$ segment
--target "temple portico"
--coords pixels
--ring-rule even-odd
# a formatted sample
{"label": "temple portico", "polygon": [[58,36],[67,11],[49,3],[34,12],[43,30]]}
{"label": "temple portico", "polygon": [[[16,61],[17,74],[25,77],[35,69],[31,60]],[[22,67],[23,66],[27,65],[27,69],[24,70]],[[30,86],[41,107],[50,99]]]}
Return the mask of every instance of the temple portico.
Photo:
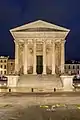
{"label": "temple portico", "polygon": [[[37,57],[40,56],[43,58],[38,60],[40,61],[38,62],[41,62],[40,60],[42,60],[42,64],[42,65],[38,67],[41,67],[42,67],[42,71],[40,74],[47,74],[48,72],[47,68],[48,70],[49,66],[50,68],[51,73],[49,74],[56,74],[56,60],[57,60],[59,67],[58,67],[57,71],[60,70],[62,71],[60,72],[64,72],[64,50],[63,52],[64,48],[62,44],[63,42],[63,41],[61,42],[60,40],[60,43],[58,42],[59,43],[52,41],[54,40],[49,40],[50,43],[48,43],[48,40],[44,39],[40,40],[40,41],[39,43],[38,39],[33,39],[31,40],[27,39],[23,39],[23,42],[15,42],[15,70],[17,73],[21,72],[20,70],[22,67],[22,73],[25,74],[29,74],[28,71],[31,67],[31,72],[32,70],[31,74],[37,74]],[[57,57],[55,53],[56,53],[56,49],[55,48],[56,44],[59,44],[60,44],[60,48],[61,52],[59,50],[59,53],[57,54],[62,54],[62,57],[59,58],[61,59],[56,58],[58,59],[55,58]],[[29,64],[32,64],[30,67]],[[52,55],[48,55],[48,54],[52,54]],[[41,46],[40,48],[38,47]],[[30,57],[32,58],[27,58]],[[21,66],[19,65],[22,64]],[[59,66],[61,66],[62,64],[62,67]],[[22,46],[22,50],[21,48]],[[62,46],[62,50],[61,48]],[[21,53],[22,51],[22,55]],[[61,55],[59,55],[60,57]],[[50,58],[48,57],[50,56]],[[38,68],[40,69],[41,69],[41,68]]]}
{"label": "temple portico", "polygon": [[64,69],[65,57],[64,58],[65,51],[64,47],[65,43],[65,39],[69,31],[69,30],[62,27],[57,26],[50,23],[45,22],[40,20],[30,23],[27,24],[20,27],[15,28],[10,30],[10,31],[14,38],[15,46],[15,73],[20,74],[53,74],[64,73]]}

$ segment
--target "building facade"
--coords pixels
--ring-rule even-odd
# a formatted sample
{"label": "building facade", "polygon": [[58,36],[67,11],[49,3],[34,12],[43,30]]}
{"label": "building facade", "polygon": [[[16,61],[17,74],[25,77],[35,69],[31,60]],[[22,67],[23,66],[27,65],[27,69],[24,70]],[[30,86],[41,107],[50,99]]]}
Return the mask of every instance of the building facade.
{"label": "building facade", "polygon": [[15,73],[17,74],[21,73],[20,74],[53,74],[64,73],[64,66],[65,60],[64,55],[65,57],[64,49],[65,39],[70,30],[53,24],[40,20],[33,22],[10,30],[11,33],[14,39],[15,47]]}
{"label": "building facade", "polygon": [[7,71],[8,67],[7,69],[8,65],[7,67],[8,59],[10,57],[6,56],[8,57],[2,56],[0,56],[0,74],[4,74],[2,75],[7,74],[8,74]]}
{"label": "building facade", "polygon": [[78,63],[74,64],[65,64],[64,69],[65,67],[65,73],[68,74],[80,74],[80,64]]}
{"label": "building facade", "polygon": [[5,75],[14,74],[14,70],[16,70],[14,68],[15,64],[15,60],[13,59],[9,59],[9,56],[5,57],[7,56],[0,56],[0,75]]}

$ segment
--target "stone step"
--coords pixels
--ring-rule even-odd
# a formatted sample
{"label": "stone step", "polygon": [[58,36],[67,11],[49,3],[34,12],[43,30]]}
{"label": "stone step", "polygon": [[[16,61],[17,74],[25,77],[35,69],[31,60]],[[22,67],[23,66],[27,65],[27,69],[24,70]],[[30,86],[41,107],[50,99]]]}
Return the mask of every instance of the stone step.
{"label": "stone step", "polygon": [[51,75],[24,75],[20,76],[20,77],[17,84],[18,87],[32,87],[37,88],[35,87],[39,88],[40,87],[51,88],[55,87],[56,88],[61,88],[62,87],[62,83],[60,77]]}

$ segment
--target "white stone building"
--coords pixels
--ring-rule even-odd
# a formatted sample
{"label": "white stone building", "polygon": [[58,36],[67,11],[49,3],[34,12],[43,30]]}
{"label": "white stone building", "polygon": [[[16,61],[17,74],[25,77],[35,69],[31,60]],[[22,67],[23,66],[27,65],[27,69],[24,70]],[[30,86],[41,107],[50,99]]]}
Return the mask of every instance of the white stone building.
{"label": "white stone building", "polygon": [[[72,76],[62,76],[60,77],[56,74],[61,74],[65,72],[64,65],[65,67],[65,53],[64,49],[65,39],[68,34],[70,30],[63,27],[58,26],[41,20],[39,20],[34,22],[33,22],[10,30],[11,33],[14,39],[15,47],[15,75],[11,76],[8,76],[8,88],[12,90],[10,91],[17,92],[41,92],[39,91],[46,92],[50,92],[54,91],[54,87],[56,91],[60,90],[71,91],[72,89]],[[51,75],[48,75],[49,74]]]}
{"label": "white stone building", "polygon": [[70,30],[53,24],[40,20],[33,22],[10,30],[11,33],[14,39],[15,47],[15,72],[16,74],[20,73],[25,74],[53,74],[64,73],[64,60],[65,62],[64,53],[65,55],[64,50],[65,39]]}

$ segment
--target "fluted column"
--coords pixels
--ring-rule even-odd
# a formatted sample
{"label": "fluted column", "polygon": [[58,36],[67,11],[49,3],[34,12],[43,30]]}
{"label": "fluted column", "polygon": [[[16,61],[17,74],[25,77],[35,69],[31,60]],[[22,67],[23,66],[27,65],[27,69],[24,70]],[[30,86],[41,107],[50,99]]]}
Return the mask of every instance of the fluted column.
{"label": "fluted column", "polygon": [[43,74],[46,74],[46,44],[44,40],[43,45]]}
{"label": "fluted column", "polygon": [[15,43],[15,73],[18,74],[19,72],[19,45],[16,41]]}
{"label": "fluted column", "polygon": [[52,41],[52,74],[55,74],[55,42]]}
{"label": "fluted column", "polygon": [[33,73],[35,76],[36,72],[36,41],[34,41],[33,50]]}
{"label": "fluted column", "polygon": [[63,40],[61,43],[61,73],[64,73],[64,68],[65,56],[64,51],[65,53],[64,46],[65,42]]}
{"label": "fluted column", "polygon": [[29,43],[25,42],[24,47],[24,66],[23,64],[24,68],[24,74],[27,74],[28,64],[27,57],[28,59],[28,44]]}

